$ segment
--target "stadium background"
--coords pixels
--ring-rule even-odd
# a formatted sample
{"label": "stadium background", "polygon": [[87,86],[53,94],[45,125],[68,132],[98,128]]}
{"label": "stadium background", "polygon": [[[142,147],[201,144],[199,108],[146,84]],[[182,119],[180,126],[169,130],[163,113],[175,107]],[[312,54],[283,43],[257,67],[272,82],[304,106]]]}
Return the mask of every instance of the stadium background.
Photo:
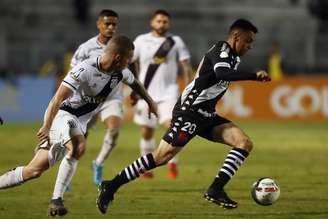
{"label": "stadium background", "polygon": [[[199,139],[193,141],[181,157],[181,177],[175,183],[165,179],[165,170],[157,170],[158,178],[148,183],[137,181],[135,185],[121,191],[123,198],[117,200],[112,214],[113,218],[286,218],[328,218],[327,201],[328,186],[324,179],[328,176],[327,163],[328,73],[328,5],[326,0],[236,0],[232,1],[214,0],[169,0],[161,1],[139,0],[125,1],[111,0],[0,0],[0,115],[6,122],[0,129],[0,171],[4,172],[18,163],[29,161],[34,146],[37,142],[35,134],[40,126],[44,111],[55,89],[57,74],[65,71],[65,62],[78,45],[96,34],[95,21],[98,12],[104,8],[111,8],[120,14],[119,32],[134,37],[149,30],[149,17],[153,10],[160,8],[168,10],[172,15],[172,32],[181,35],[191,52],[193,65],[195,69],[203,54],[215,41],[225,39],[227,30],[232,21],[241,17],[249,19],[259,27],[259,32],[253,49],[243,59],[241,68],[246,70],[267,69],[274,49],[281,60],[282,77],[279,72],[272,83],[263,85],[246,82],[234,84],[219,105],[218,110],[241,126],[259,147],[231,184],[232,196],[239,198],[244,206],[232,213],[219,211],[215,206],[208,206],[200,197],[206,186],[211,180],[227,149]],[[44,218],[56,171],[52,170],[39,180],[17,189],[0,192],[0,218]],[[103,136],[103,126],[98,125],[91,134],[89,151],[81,162],[79,170],[73,184],[73,192],[67,195],[68,206],[73,212],[67,218],[97,218],[98,214],[94,207],[95,188],[91,184],[90,162],[97,152]],[[104,176],[111,176],[137,156],[138,128],[128,121],[122,131],[118,147],[108,161],[109,171]],[[260,176],[271,176],[278,180],[282,188],[282,197],[276,205],[264,209],[251,202],[248,192],[250,183]],[[127,108],[127,119],[131,118],[131,109]],[[158,140],[165,130],[161,129],[157,133]],[[142,203],[154,205],[149,210]],[[279,64],[274,67],[279,70]]]}

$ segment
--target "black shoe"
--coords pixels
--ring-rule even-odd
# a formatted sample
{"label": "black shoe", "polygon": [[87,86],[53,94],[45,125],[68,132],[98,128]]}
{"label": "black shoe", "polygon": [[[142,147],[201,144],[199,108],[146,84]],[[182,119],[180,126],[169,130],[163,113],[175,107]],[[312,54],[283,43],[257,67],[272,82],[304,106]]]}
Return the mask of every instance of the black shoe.
{"label": "black shoe", "polygon": [[225,209],[233,209],[238,207],[238,203],[230,199],[226,193],[222,190],[217,191],[211,188],[210,187],[204,195],[204,198],[209,201],[216,204]]}
{"label": "black shoe", "polygon": [[98,188],[98,196],[96,202],[98,208],[102,214],[105,214],[107,210],[109,203],[113,201],[114,199],[114,195],[115,191],[114,191],[110,188],[111,186],[111,181],[102,181]]}
{"label": "black shoe", "polygon": [[67,214],[68,212],[68,211],[64,206],[62,198],[58,198],[56,199],[52,199],[50,202],[48,209],[48,216],[52,216],[53,217],[57,215],[59,216],[63,216]]}

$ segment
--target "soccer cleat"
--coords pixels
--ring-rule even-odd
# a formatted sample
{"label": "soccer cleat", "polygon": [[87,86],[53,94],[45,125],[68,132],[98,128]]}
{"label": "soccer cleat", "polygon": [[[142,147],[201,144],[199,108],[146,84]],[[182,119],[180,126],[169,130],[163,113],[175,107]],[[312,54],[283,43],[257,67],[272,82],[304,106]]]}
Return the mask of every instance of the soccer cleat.
{"label": "soccer cleat", "polygon": [[102,178],[103,166],[98,165],[97,166],[96,161],[92,161],[93,177],[93,182],[98,186],[99,186],[103,179]]}
{"label": "soccer cleat", "polygon": [[177,164],[175,163],[168,163],[168,177],[172,179],[176,179],[178,175],[178,171]]}
{"label": "soccer cleat", "polygon": [[140,176],[141,178],[148,179],[152,179],[154,176],[153,172],[149,171],[146,172]]}
{"label": "soccer cleat", "polygon": [[98,188],[98,196],[96,202],[98,208],[101,213],[104,214],[106,213],[108,206],[114,199],[114,194],[115,192],[110,188],[111,184],[111,181],[102,181]]}
{"label": "soccer cleat", "polygon": [[62,198],[58,198],[56,199],[52,199],[48,207],[48,216],[50,216],[55,217],[56,215],[61,216],[67,215],[68,211],[64,206]]}
{"label": "soccer cleat", "polygon": [[211,188],[210,187],[204,195],[204,198],[210,202],[214,203],[225,209],[233,209],[238,207],[238,203],[230,199],[223,189],[218,191],[217,191]]}

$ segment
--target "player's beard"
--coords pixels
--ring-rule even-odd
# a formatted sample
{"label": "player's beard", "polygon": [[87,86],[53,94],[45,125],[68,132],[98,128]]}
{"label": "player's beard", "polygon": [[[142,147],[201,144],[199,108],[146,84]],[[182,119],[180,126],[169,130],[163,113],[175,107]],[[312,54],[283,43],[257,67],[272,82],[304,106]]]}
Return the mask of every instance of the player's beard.
{"label": "player's beard", "polygon": [[163,36],[167,33],[168,30],[164,28],[157,28],[159,29],[154,29],[154,30],[158,35]]}

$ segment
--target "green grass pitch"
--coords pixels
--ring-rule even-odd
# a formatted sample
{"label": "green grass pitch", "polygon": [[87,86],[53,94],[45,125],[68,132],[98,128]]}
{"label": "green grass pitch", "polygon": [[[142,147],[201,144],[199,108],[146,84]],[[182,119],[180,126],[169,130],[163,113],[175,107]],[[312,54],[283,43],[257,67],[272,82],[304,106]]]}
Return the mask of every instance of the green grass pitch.
{"label": "green grass pitch", "polygon": [[[328,123],[243,123],[239,124],[252,139],[255,146],[253,152],[227,187],[228,194],[240,204],[236,210],[226,210],[206,201],[202,197],[203,193],[211,182],[225,158],[229,148],[223,145],[212,143],[198,137],[192,140],[183,150],[180,154],[180,175],[178,179],[173,181],[168,179],[165,166],[155,170],[155,178],[151,180],[145,180],[139,179],[121,188],[117,194],[106,216],[101,215],[96,208],[95,202],[97,191],[91,180],[91,162],[97,153],[103,137],[104,131],[103,125],[99,125],[91,132],[86,153],[80,163],[72,184],[72,191],[65,194],[65,205],[69,208],[69,213],[65,218],[74,218],[78,219],[91,218],[156,218],[160,219],[169,218],[186,218],[263,219],[283,218],[288,219],[328,219]],[[49,170],[38,179],[12,189],[0,190],[0,219],[33,219],[46,218],[48,202],[51,196],[58,167],[58,163],[54,168]],[[0,127],[0,172],[2,173],[16,166],[25,164],[32,158],[34,146],[37,142],[36,133],[41,124],[6,124]],[[125,124],[122,130],[117,147],[106,162],[104,172],[106,178],[111,178],[120,170],[139,156],[139,131],[137,127],[131,124]],[[250,187],[253,181],[264,176],[270,176],[277,180],[281,189],[280,199],[273,206],[259,206],[250,197]],[[157,140],[159,140],[164,131],[160,128],[157,132]]]}

